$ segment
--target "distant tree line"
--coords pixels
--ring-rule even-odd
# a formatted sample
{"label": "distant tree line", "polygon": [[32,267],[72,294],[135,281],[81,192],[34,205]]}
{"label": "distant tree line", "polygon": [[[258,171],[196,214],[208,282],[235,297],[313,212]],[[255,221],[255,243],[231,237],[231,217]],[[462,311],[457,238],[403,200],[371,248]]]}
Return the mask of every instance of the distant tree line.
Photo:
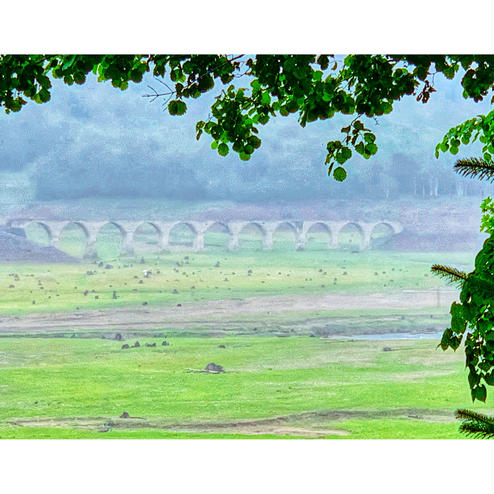
{"label": "distant tree line", "polygon": [[454,173],[452,166],[430,159],[419,160],[401,153],[392,154],[388,159],[378,158],[372,162],[363,162],[353,168],[346,181],[336,186],[331,181],[321,180],[321,166],[316,156],[310,163],[310,158],[295,155],[294,160],[301,160],[300,166],[286,166],[284,174],[280,175],[278,161],[272,152],[267,158],[239,166],[227,166],[219,172],[216,165],[177,156],[162,164],[152,163],[139,166],[138,161],[140,157],[122,163],[110,158],[81,164],[62,161],[54,161],[37,169],[33,176],[36,200],[73,199],[95,196],[104,197],[120,197],[252,201],[260,202],[282,200],[326,199],[330,198],[353,199],[357,196],[380,200],[391,200],[404,197],[430,199],[446,196],[455,197],[485,195],[485,183],[469,180]]}

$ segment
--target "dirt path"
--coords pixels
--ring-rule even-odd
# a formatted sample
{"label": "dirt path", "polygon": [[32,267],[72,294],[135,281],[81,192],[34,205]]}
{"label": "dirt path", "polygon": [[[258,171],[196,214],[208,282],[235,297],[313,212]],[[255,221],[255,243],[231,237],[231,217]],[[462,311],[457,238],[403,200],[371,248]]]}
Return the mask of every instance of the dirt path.
{"label": "dirt path", "polygon": [[[350,295],[346,294],[260,296],[241,299],[217,300],[193,303],[185,303],[180,306],[140,307],[41,313],[30,314],[23,316],[0,316],[0,333],[25,332],[41,332],[53,330],[145,330],[167,328],[184,329],[197,327],[223,329],[234,328],[249,322],[253,324],[257,321],[261,323],[268,316],[296,314],[299,322],[305,312],[336,310],[403,309],[424,309],[437,306],[437,298],[435,293],[417,292],[402,292],[395,294]],[[455,292],[442,292],[441,297],[441,306],[449,305],[457,297]]]}
{"label": "dirt path", "polygon": [[179,423],[156,419],[148,419],[140,417],[131,417],[126,419],[95,417],[31,418],[9,420],[8,423],[13,426],[77,428],[107,432],[111,430],[161,429],[174,432],[259,435],[268,434],[283,436],[312,437],[321,437],[330,435],[343,436],[348,436],[349,432],[337,423],[349,419],[399,419],[418,420],[429,422],[455,422],[453,410],[442,410],[405,408],[388,410],[322,410],[261,419],[220,422],[189,422]]}

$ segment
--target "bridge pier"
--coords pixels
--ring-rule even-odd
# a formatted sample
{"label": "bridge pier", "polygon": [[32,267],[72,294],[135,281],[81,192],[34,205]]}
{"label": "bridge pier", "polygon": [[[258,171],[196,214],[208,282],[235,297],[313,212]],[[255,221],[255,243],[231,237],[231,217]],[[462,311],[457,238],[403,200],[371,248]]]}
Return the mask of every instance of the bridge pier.
{"label": "bridge pier", "polygon": [[307,243],[307,239],[306,235],[299,230],[297,230],[298,234],[296,238],[295,246],[296,250],[300,251],[305,250],[305,248]]}
{"label": "bridge pier", "polygon": [[193,250],[196,252],[202,251],[204,248],[204,231],[196,232],[196,236],[194,240]]}
{"label": "bridge pier", "polygon": [[362,223],[361,226],[363,234],[363,236],[361,246],[361,250],[366,250],[370,249],[371,245],[371,242],[372,232],[375,226],[375,224],[366,223]]}
{"label": "bridge pier", "polygon": [[269,229],[265,229],[264,235],[263,238],[263,250],[267,251],[272,250],[273,246],[273,230]]}
{"label": "bridge pier", "polygon": [[81,227],[86,235],[86,244],[83,256],[84,259],[93,260],[98,258],[97,251],[97,240],[99,232],[105,223],[101,222],[95,223],[77,222],[76,224]]}
{"label": "bridge pier", "polygon": [[329,250],[333,250],[337,249],[339,244],[338,241],[338,237],[336,236],[331,235],[331,237],[328,243],[328,248]]}
{"label": "bridge pier", "polygon": [[124,255],[131,256],[135,254],[134,241],[134,231],[125,230],[123,231],[122,242],[120,252],[120,253]]}
{"label": "bridge pier", "polygon": [[92,260],[96,259],[98,258],[97,251],[97,241],[96,237],[89,237],[87,240],[86,245],[84,250],[83,259]]}
{"label": "bridge pier", "polygon": [[228,245],[228,250],[231,251],[238,249],[239,243],[239,238],[238,233],[234,233],[236,234],[232,234],[231,238]]}
{"label": "bridge pier", "polygon": [[231,234],[230,240],[228,246],[228,250],[231,251],[238,249],[239,245],[239,238],[240,232],[245,225],[245,223],[243,222],[232,222],[228,224]]}
{"label": "bridge pier", "polygon": [[44,223],[45,227],[43,228],[47,231],[49,238],[50,246],[56,247],[59,242],[61,233],[64,227],[67,226],[68,222],[59,224],[60,223],[49,222],[51,223]]}
{"label": "bridge pier", "polygon": [[160,236],[159,239],[159,247],[161,252],[164,252],[169,250],[169,230],[167,231],[162,231]]}

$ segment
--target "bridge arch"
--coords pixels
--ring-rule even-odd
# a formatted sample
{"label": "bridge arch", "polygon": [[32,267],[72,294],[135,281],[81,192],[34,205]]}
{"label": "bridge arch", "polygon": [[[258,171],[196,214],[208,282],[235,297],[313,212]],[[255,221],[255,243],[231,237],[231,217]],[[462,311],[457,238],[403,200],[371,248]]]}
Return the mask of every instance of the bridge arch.
{"label": "bridge arch", "polygon": [[95,235],[95,249],[98,257],[102,259],[110,259],[118,257],[119,255],[123,253],[123,247],[129,235],[125,228],[118,221],[107,221],[99,226]]}
{"label": "bridge arch", "polygon": [[388,221],[382,220],[384,221],[378,221],[373,224],[371,232],[375,232],[373,231],[378,227],[383,226],[387,227],[391,234],[396,234],[400,232],[401,231],[397,226],[395,223]]}
{"label": "bridge arch", "polygon": [[[27,223],[22,227],[26,233],[26,237],[31,240],[42,244],[51,245],[53,242],[53,233],[49,225],[42,221],[34,220]],[[47,237],[47,241],[41,241],[37,238],[31,238],[30,232],[33,228],[35,229],[40,228]]]}
{"label": "bridge arch", "polygon": [[101,226],[98,231],[98,235],[100,231],[108,225],[110,225],[116,227],[122,236],[122,237],[126,235],[126,233],[127,233],[125,229],[120,223],[116,221],[111,220],[101,225]]}
{"label": "bridge arch", "polygon": [[134,251],[143,251],[141,252],[157,251],[161,250],[163,243],[163,238],[164,232],[160,225],[154,221],[142,221],[137,223],[133,229],[131,243],[132,241],[132,247]]}
{"label": "bridge arch", "polygon": [[194,248],[196,241],[198,233],[197,229],[193,223],[188,221],[177,221],[169,228],[168,235],[168,244],[170,248],[175,250],[179,250],[183,248]]}
{"label": "bridge arch", "polygon": [[240,228],[239,233],[240,235],[246,228],[250,228],[255,227],[258,231],[264,235],[266,232],[265,228],[260,221],[248,221]]}
{"label": "bridge arch", "polygon": [[218,226],[229,233],[230,234],[232,233],[228,223],[220,221],[214,221],[206,227],[204,231],[205,233],[213,228]]}
{"label": "bridge arch", "polygon": [[317,221],[304,223],[304,230],[303,228],[305,247],[309,250],[324,250],[328,248],[332,248],[336,241],[336,235],[334,230],[328,222],[315,220]]}
{"label": "bridge arch", "polygon": [[164,234],[162,229],[158,224],[157,222],[151,221],[142,221],[137,224],[135,230],[134,229],[134,234],[140,228],[146,225],[149,225],[160,235]]}
{"label": "bridge arch", "polygon": [[203,247],[208,250],[226,250],[230,244],[233,235],[232,231],[230,227],[227,223],[220,221],[213,221],[205,227],[203,232],[204,242]]}
{"label": "bridge arch", "polygon": [[368,241],[369,247],[377,247],[381,246],[394,235],[400,232],[401,230],[397,228],[393,222],[385,221],[378,221],[371,225],[369,233],[369,237]]}
{"label": "bridge arch", "polygon": [[[366,234],[363,226],[360,222],[352,221],[347,221],[340,225],[338,229],[337,238],[337,246],[340,248],[354,249],[355,247],[360,250],[365,247]],[[354,235],[351,231],[352,228],[357,231],[359,237],[358,242],[354,242]]]}
{"label": "bridge arch", "polygon": [[57,244],[57,248],[75,257],[84,257],[86,252],[90,236],[90,233],[87,226],[82,221],[66,221],[59,225],[59,230],[54,238]]}
{"label": "bridge arch", "polygon": [[238,247],[250,250],[258,250],[262,249],[265,244],[265,239],[267,235],[266,230],[264,226],[261,222],[257,221],[247,221],[239,227],[237,236],[238,240]]}
{"label": "bridge arch", "polygon": [[282,248],[287,246],[289,244],[293,245],[293,247],[297,246],[298,241],[299,233],[297,226],[292,222],[288,220],[284,220],[277,223],[272,230],[272,244],[274,248],[278,247]]}

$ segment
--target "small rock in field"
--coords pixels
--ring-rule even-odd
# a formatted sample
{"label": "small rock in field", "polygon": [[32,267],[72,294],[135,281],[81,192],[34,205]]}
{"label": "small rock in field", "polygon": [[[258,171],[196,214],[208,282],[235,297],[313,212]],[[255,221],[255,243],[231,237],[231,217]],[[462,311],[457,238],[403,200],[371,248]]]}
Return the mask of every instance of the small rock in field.
{"label": "small rock in field", "polygon": [[208,371],[209,372],[220,373],[224,373],[225,372],[222,366],[214,363],[208,363],[204,370]]}

